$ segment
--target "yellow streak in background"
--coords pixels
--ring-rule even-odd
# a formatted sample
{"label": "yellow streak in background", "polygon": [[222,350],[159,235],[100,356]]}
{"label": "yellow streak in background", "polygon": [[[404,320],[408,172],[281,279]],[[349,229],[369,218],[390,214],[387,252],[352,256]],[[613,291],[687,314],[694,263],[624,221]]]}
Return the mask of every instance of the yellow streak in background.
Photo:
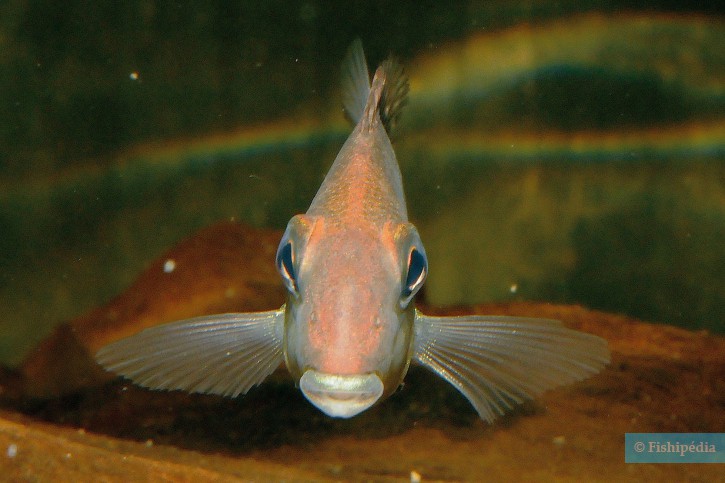
{"label": "yellow streak in background", "polygon": [[[411,98],[403,116],[402,144],[442,155],[460,153],[530,158],[538,153],[565,153],[564,158],[585,161],[593,153],[623,153],[628,150],[677,151],[678,156],[697,156],[703,153],[724,154],[725,123],[722,119],[710,122],[695,121],[681,126],[622,131],[565,133],[530,133],[504,127],[493,135],[472,130],[446,128],[446,115],[454,116],[452,98],[480,97],[498,86],[504,86],[541,67],[561,65],[595,66],[620,71],[654,71],[667,80],[675,79],[704,98],[725,96],[725,80],[722,75],[722,65],[709,69],[705,56],[724,37],[721,22],[697,16],[588,14],[558,20],[542,25],[521,25],[502,31],[480,34],[421,55],[409,62],[408,72],[411,78]],[[320,120],[294,118],[241,128],[237,131],[198,138],[145,143],[121,152],[110,162],[102,160],[23,182],[4,182],[0,188],[5,197],[20,193],[38,193],[96,177],[113,170],[121,174],[136,167],[155,166],[179,167],[191,163],[209,161],[227,156],[243,159],[259,153],[308,148],[315,143],[343,140],[350,130],[342,118],[340,109],[334,109]],[[405,129],[406,120],[434,117],[426,130]]]}
{"label": "yellow streak in background", "polygon": [[[612,160],[616,158],[630,159],[634,162],[641,161],[643,155],[676,158],[684,160],[706,156],[725,156],[725,119],[709,123],[697,122],[670,127],[611,132],[584,132],[566,133],[562,132],[530,133],[510,130],[491,133],[472,131],[458,131],[438,129],[433,132],[416,133],[404,139],[405,146],[421,147],[435,159],[467,154],[473,156],[500,157],[504,159],[528,159],[537,155],[547,159],[557,156],[563,161],[573,158],[584,163],[601,159]],[[436,139],[432,144],[429,139]]]}
{"label": "yellow streak in background", "polygon": [[101,176],[108,171],[116,171],[121,174],[143,166],[149,166],[173,168],[196,162],[200,163],[209,162],[227,156],[236,156],[240,159],[266,152],[294,148],[302,149],[312,144],[311,140],[317,137],[342,137],[347,134],[346,124],[342,120],[336,123],[294,118],[281,120],[262,125],[248,126],[226,133],[217,133],[193,139],[177,139],[142,143],[117,153],[111,162],[101,160],[58,171],[46,177],[35,177],[22,183],[3,183],[0,187],[0,196],[21,192],[41,192],[57,185],[72,184],[80,180]]}
{"label": "yellow streak in background", "polygon": [[708,90],[715,94],[725,94],[725,81],[722,77],[722,66],[717,66],[712,73],[707,57],[717,43],[710,43],[716,39],[725,40],[721,21],[693,15],[689,16],[629,14],[607,16],[600,14],[588,14],[556,20],[542,25],[523,24],[506,30],[480,34],[426,53],[411,62],[407,69],[411,77],[411,106],[416,106],[419,96],[426,100],[442,101],[450,95],[468,91],[481,91],[530,71],[549,65],[593,65],[625,71],[655,70],[665,81],[678,80],[692,88]]}

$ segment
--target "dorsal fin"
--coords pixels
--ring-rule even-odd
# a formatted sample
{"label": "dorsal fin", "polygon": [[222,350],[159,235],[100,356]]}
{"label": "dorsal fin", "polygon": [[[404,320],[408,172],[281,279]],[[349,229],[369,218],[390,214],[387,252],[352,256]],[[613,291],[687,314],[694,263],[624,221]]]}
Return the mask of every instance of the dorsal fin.
{"label": "dorsal fin", "polygon": [[361,40],[357,39],[351,44],[343,65],[343,104],[348,118],[356,125],[361,119],[369,127],[376,123],[376,114],[378,114],[388,134],[394,125],[406,100],[409,88],[407,79],[400,64],[393,58],[386,59],[376,71],[371,87]]}
{"label": "dorsal fin", "polygon": [[362,116],[370,91],[370,80],[361,40],[359,38],[354,40],[348,49],[342,68],[343,107],[348,118],[355,125]]}
{"label": "dorsal fin", "polygon": [[385,79],[379,102],[379,113],[386,130],[389,134],[394,129],[403,107],[407,101],[407,95],[409,91],[409,86],[408,79],[400,63],[395,58],[390,57],[380,66],[376,72],[376,78],[379,72],[386,77]]}

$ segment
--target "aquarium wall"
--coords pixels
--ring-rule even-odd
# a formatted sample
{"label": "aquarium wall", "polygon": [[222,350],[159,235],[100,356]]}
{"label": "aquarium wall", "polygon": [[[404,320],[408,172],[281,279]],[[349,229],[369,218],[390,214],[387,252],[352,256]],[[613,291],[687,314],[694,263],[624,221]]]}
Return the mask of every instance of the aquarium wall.
{"label": "aquarium wall", "polygon": [[697,330],[725,333],[725,52],[725,19],[716,7],[691,8],[676,2],[473,1],[456,3],[421,2],[111,2],[8,0],[0,6],[0,303],[0,362],[14,364],[55,326],[118,296],[160,254],[203,227],[224,220],[281,230],[292,215],[306,210],[325,173],[350,130],[341,110],[339,64],[351,40],[361,37],[371,66],[392,53],[401,59],[411,80],[411,94],[393,138],[403,176],[410,216],[419,229],[429,257],[430,273],[422,299],[431,306],[467,305],[496,301],[531,300],[575,304]]}

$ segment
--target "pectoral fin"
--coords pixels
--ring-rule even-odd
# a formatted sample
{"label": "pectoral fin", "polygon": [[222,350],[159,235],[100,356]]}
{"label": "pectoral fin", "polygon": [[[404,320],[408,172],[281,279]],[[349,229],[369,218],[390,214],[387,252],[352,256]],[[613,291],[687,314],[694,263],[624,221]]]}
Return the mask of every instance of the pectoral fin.
{"label": "pectoral fin", "polygon": [[233,397],[245,393],[252,387],[260,383],[283,362],[282,342],[283,338],[284,310],[283,309],[268,312],[225,314],[194,318],[150,328],[101,348],[96,355],[97,362],[107,369],[123,376],[144,387],[170,390],[179,389],[191,392],[216,394]]}
{"label": "pectoral fin", "polygon": [[596,336],[566,328],[558,321],[544,319],[491,316],[429,317],[416,311],[415,328],[414,359],[447,380],[469,400],[482,418],[490,422],[514,406],[549,389],[585,378],[600,371],[609,361],[610,356],[606,341]]}

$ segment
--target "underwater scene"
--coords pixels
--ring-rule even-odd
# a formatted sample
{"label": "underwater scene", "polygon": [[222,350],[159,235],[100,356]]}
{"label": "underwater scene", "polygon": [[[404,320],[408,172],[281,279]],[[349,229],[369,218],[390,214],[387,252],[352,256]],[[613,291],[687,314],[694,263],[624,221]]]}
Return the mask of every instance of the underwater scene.
{"label": "underwater scene", "polygon": [[[724,481],[721,464],[626,464],[625,433],[725,433],[725,103],[725,10],[666,1],[266,2],[61,2],[10,0],[0,5],[0,379],[0,469],[15,481],[480,481]],[[298,249],[325,233],[295,215],[313,215],[335,157],[366,131],[375,133],[372,153],[381,153],[394,192],[396,157],[404,194],[402,226],[393,237],[403,265],[394,269],[397,316],[405,334],[399,381],[376,368],[374,379],[352,379],[350,371],[331,376],[312,363],[295,363],[291,329],[307,280]],[[228,334],[206,325],[193,336],[169,322],[222,313],[267,315],[235,318]],[[343,183],[361,213],[369,213],[383,198],[365,177]],[[345,268],[350,286],[337,289],[365,308],[362,270]],[[366,270],[384,249],[358,250],[353,242],[342,257]],[[318,348],[349,360],[365,350],[329,337]],[[478,350],[496,354],[490,374]],[[239,364],[222,358],[239,350]]]}

